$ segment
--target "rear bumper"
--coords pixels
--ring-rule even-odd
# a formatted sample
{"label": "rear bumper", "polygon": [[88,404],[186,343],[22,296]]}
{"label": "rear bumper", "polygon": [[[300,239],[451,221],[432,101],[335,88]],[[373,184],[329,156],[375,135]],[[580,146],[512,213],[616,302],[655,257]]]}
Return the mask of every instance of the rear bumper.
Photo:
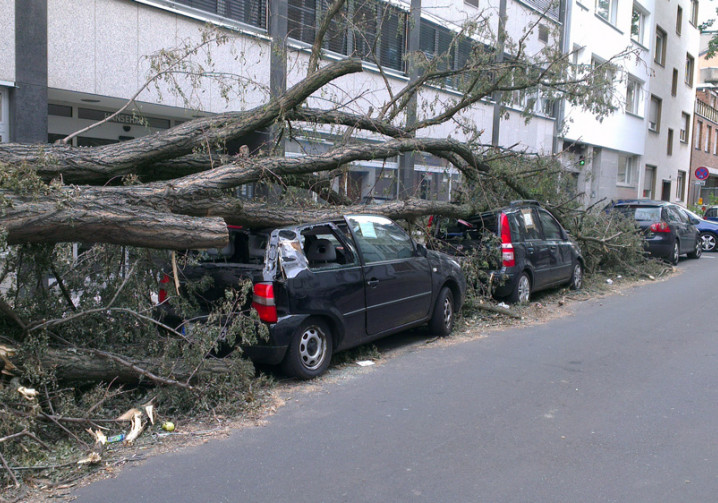
{"label": "rear bumper", "polygon": [[652,256],[667,259],[671,259],[674,241],[672,238],[668,239],[663,237],[657,238],[647,238],[645,242],[645,250]]}

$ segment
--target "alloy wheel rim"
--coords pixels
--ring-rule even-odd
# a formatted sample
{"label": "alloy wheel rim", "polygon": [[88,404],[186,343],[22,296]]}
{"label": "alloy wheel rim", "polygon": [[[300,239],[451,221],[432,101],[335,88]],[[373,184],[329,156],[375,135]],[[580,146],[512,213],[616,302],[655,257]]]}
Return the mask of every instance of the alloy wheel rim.
{"label": "alloy wheel rim", "polygon": [[326,356],[326,335],[317,326],[312,326],[304,331],[300,337],[299,346],[299,352],[302,364],[309,370],[315,370],[321,366]]}
{"label": "alloy wheel rim", "polygon": [[453,307],[450,300],[447,297],[444,301],[443,311],[444,315],[444,322],[446,329],[450,329],[452,324],[453,318]]}
{"label": "alloy wheel rim", "polygon": [[701,237],[701,241],[702,247],[704,251],[711,251],[715,249],[716,245],[716,239],[714,236],[710,235],[702,235]]}
{"label": "alloy wheel rim", "polygon": [[519,293],[519,301],[522,303],[527,303],[529,298],[530,292],[530,288],[529,281],[527,276],[524,275],[520,278],[518,287]]}
{"label": "alloy wheel rim", "polygon": [[582,285],[582,270],[581,265],[577,264],[574,268],[574,280],[573,280],[575,288],[579,289]]}

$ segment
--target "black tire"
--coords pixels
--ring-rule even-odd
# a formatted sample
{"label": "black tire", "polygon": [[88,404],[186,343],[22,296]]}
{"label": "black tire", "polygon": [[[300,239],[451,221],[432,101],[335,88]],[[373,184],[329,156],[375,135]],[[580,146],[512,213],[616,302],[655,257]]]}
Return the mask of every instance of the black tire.
{"label": "black tire", "polygon": [[701,257],[703,250],[703,242],[701,238],[702,237],[698,237],[695,243],[694,249],[695,250],[687,254],[688,258],[691,259],[698,259]]}
{"label": "black tire", "polygon": [[455,317],[453,293],[448,287],[444,287],[440,292],[435,305],[431,319],[429,323],[429,329],[431,333],[440,336],[446,336],[450,334],[453,328]]}
{"label": "black tire", "polygon": [[705,252],[711,252],[715,251],[718,244],[718,237],[714,234],[710,232],[703,232],[699,235],[701,240],[704,253]]}
{"label": "black tire", "polygon": [[528,274],[526,272],[522,272],[515,284],[514,289],[508,297],[508,301],[512,303],[528,304],[530,300],[531,286],[531,281]]}
{"label": "black tire", "polygon": [[667,258],[668,263],[674,266],[675,266],[679,263],[680,249],[679,243],[676,239],[674,242],[671,255]]}
{"label": "black tire", "polygon": [[293,335],[286,355],[281,365],[283,370],[287,375],[301,379],[311,379],[324,373],[330,365],[333,348],[333,342],[331,330],[326,322],[318,318],[309,318],[299,326]]}
{"label": "black tire", "polygon": [[575,290],[580,290],[583,285],[583,281],[584,271],[581,262],[577,261],[574,265],[572,271],[572,275],[569,284],[570,289]]}

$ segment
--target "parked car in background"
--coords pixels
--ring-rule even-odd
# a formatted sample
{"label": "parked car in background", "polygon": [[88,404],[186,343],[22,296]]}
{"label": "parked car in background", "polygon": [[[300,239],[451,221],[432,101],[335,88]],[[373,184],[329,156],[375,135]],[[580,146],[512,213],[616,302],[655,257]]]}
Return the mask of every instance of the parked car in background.
{"label": "parked car in background", "polygon": [[718,221],[718,206],[710,206],[704,211],[704,215],[703,218],[707,220],[714,221]]}
{"label": "parked car in background", "polygon": [[705,219],[690,210],[683,209],[688,216],[692,224],[695,225],[700,233],[700,237],[702,242],[703,252],[711,252],[716,251],[716,247],[718,244],[718,221],[713,221]]}
{"label": "parked car in background", "polygon": [[703,248],[700,232],[691,221],[685,209],[675,204],[666,201],[644,200],[621,200],[610,205],[610,209],[619,212],[628,218],[633,219],[644,232],[646,251],[653,256],[663,259],[673,265],[678,264],[680,255],[685,254],[690,258],[700,258]]}
{"label": "parked car in background", "polygon": [[[254,292],[252,306],[269,329],[269,343],[245,348],[245,352],[256,362],[281,365],[286,374],[305,379],[320,375],[328,368],[332,354],[409,328],[428,324],[432,334],[449,335],[464,300],[465,280],[460,266],[452,257],[415,243],[400,226],[385,217],[369,215],[353,215],[340,220],[258,231],[229,226],[230,242],[226,249],[195,252],[196,259],[177,269],[180,282],[209,276],[212,281],[193,295],[204,311],[193,322],[205,320],[212,303],[224,297],[225,289],[239,285],[243,279],[252,279]],[[172,311],[172,300],[166,291],[160,291],[160,308],[164,323],[172,327],[185,327],[187,322]],[[172,283],[166,276],[163,282]]]}
{"label": "parked car in background", "polygon": [[[580,289],[583,284],[585,263],[579,248],[552,214],[535,201],[515,201],[506,207],[486,212],[463,220],[449,219],[432,219],[432,234],[439,242],[442,249],[453,250],[455,254],[461,255],[484,246],[501,246],[501,260],[489,273],[492,280],[492,290],[495,297],[505,299],[513,303],[528,303],[533,292],[565,284],[574,289]],[[498,237],[501,244],[495,245],[497,241],[484,239],[486,234]]]}

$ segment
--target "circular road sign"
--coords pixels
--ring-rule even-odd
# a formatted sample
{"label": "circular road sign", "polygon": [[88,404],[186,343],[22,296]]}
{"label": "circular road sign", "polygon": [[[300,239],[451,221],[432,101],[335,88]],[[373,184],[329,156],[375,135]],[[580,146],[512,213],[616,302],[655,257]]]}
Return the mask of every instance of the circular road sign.
{"label": "circular road sign", "polygon": [[709,174],[708,168],[704,167],[699,167],[695,172],[695,177],[700,180],[704,180],[708,178]]}

